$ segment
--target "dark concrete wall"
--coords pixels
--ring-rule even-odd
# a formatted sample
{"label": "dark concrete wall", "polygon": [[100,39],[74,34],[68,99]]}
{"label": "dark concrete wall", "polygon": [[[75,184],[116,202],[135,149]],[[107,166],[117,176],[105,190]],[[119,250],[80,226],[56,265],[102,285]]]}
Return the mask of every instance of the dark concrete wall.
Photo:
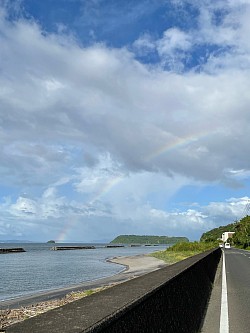
{"label": "dark concrete wall", "polygon": [[178,263],[121,284],[88,297],[74,302],[23,322],[9,327],[5,333],[24,333],[28,332],[37,333],[106,333],[140,332],[151,333],[163,332],[176,333],[181,332],[186,333],[199,332],[211,290],[221,253],[221,249],[215,249],[184,260]]}

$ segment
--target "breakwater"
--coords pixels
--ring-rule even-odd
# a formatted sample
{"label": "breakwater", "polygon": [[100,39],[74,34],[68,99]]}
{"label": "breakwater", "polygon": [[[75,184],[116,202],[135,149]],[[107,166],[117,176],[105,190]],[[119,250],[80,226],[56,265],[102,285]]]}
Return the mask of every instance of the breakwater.
{"label": "breakwater", "polygon": [[5,329],[5,333],[21,333],[25,332],[40,333],[81,333],[135,333],[139,332],[152,333],[164,332],[173,333],[194,333],[199,332],[211,291],[217,267],[222,251],[218,248],[189,258],[178,263],[121,284],[66,305],[20,323],[16,324]]}
{"label": "breakwater", "polygon": [[62,250],[60,251],[67,250],[78,250],[82,249],[80,250],[85,249],[95,249],[95,246],[54,246],[56,247],[52,247],[51,250],[56,251]]}
{"label": "breakwater", "polygon": [[0,248],[0,254],[11,253],[27,252],[22,248]]}

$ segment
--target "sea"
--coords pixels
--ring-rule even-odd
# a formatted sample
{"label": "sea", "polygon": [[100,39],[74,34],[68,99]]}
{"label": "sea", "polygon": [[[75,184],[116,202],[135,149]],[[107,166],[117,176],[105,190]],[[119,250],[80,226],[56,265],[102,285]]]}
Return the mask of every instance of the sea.
{"label": "sea", "polygon": [[[166,249],[167,245],[151,246],[139,246],[134,247],[128,246],[113,248],[107,248],[105,244],[94,244],[64,243],[60,244],[38,243],[28,243],[20,244],[0,243],[0,248],[22,248],[27,252],[16,253],[0,254],[0,302],[3,301],[20,297],[33,295],[39,293],[72,286],[89,281],[93,281],[98,279],[115,275],[124,270],[124,266],[108,262],[107,259],[120,256],[132,256],[142,254],[146,254]],[[56,251],[50,250],[54,246],[95,246],[95,249]]]}

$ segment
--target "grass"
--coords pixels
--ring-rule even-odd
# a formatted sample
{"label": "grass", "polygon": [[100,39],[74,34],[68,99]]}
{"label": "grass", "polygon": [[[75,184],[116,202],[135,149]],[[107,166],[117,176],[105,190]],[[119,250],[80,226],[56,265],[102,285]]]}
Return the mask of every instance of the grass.
{"label": "grass", "polygon": [[164,260],[167,264],[172,264],[205,251],[211,249],[218,247],[218,243],[192,242],[182,242],[174,245],[166,249],[167,250],[152,253],[151,255],[159,259]]}

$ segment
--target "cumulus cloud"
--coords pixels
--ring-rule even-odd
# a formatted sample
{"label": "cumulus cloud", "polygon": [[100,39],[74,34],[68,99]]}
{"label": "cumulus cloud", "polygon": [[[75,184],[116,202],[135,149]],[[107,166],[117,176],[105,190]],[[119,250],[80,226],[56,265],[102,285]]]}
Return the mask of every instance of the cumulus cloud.
{"label": "cumulus cloud", "polygon": [[[154,202],[149,200],[146,204],[143,200],[139,190],[136,194],[131,190],[123,191],[121,187],[119,190],[115,190],[114,193],[123,192],[123,203],[118,196],[114,202],[108,195],[104,200],[95,202],[95,205],[89,201],[82,203],[67,200],[57,195],[54,189],[49,189],[39,198],[32,199],[23,197],[19,197],[14,204],[10,201],[0,208],[2,215],[0,222],[0,231],[2,236],[6,237],[12,235],[18,236],[33,234],[33,238],[38,240],[41,235],[45,237],[50,235],[59,240],[65,240],[60,236],[63,232],[68,240],[78,240],[91,241],[106,238],[107,240],[111,239],[118,233],[152,234],[152,229],[154,234],[165,235],[186,235],[191,239],[196,239],[200,237],[202,233],[213,228],[233,222],[242,218],[247,204],[249,204],[249,197],[236,198],[232,198],[224,202],[213,202],[207,205],[201,206],[195,206],[191,209],[171,211],[167,211],[163,208],[155,208]],[[168,188],[165,193],[169,192]]]}
{"label": "cumulus cloud", "polygon": [[[54,150],[54,159],[64,159],[61,163],[70,164],[70,157],[65,156],[65,148],[60,153],[55,151],[55,141],[58,145],[71,144],[81,148],[92,147],[100,152],[109,152],[114,158],[131,170],[159,170],[167,174],[176,171],[190,177],[221,179],[225,168],[247,168],[244,159],[246,151],[236,159],[230,156],[224,148],[214,144],[215,140],[224,143],[222,147],[244,145],[249,135],[246,119],[249,100],[247,89],[249,83],[248,70],[234,69],[234,80],[231,79],[232,72],[226,70],[218,75],[198,74],[192,73],[182,76],[173,73],[151,70],[134,59],[133,54],[125,49],[110,49],[101,44],[83,48],[68,40],[64,41],[57,35],[44,35],[36,23],[23,20],[8,24],[2,16],[2,68],[1,83],[5,88],[1,94],[1,121],[5,160],[13,159],[13,151],[21,151],[14,158],[21,161],[25,154],[24,150],[29,146],[31,160],[41,164],[42,159],[54,168],[48,150]],[[164,37],[156,43],[164,55],[177,49],[188,50],[191,46],[190,37],[186,34],[174,28],[165,32]],[[179,141],[183,141],[183,145],[175,149],[174,144]],[[167,152],[156,156],[155,151],[164,151],[164,145]],[[191,136],[197,137],[197,141],[188,141]],[[209,169],[203,162],[209,158]],[[235,126],[238,122],[240,126],[240,132]],[[240,124],[239,113],[244,122]],[[168,146],[173,147],[168,154]],[[156,158],[148,158],[155,154]],[[14,161],[13,165],[19,164]]]}
{"label": "cumulus cloud", "polygon": [[[106,219],[115,218],[120,226],[126,221],[124,230],[155,230],[161,233],[190,226],[199,231],[203,230],[211,216],[205,211],[214,209],[218,214],[211,220],[219,223],[219,204],[211,204],[199,211],[188,210],[180,213],[171,213],[159,203],[163,194],[168,199],[186,184],[201,182],[220,183],[235,186],[249,176],[249,98],[248,87],[250,83],[248,30],[249,4],[244,1],[244,11],[231,0],[219,21],[214,10],[222,9],[218,4],[215,9],[195,3],[199,11],[197,28],[186,31],[176,27],[169,28],[157,39],[148,33],[136,41],[132,47],[112,48],[100,42],[84,47],[72,37],[59,29],[57,34],[45,32],[34,20],[22,18],[10,21],[5,8],[1,10],[0,21],[0,83],[3,88],[0,92],[0,175],[5,186],[14,186],[34,193],[39,186],[39,192],[29,198],[18,196],[8,204],[2,204],[1,209],[6,221],[6,231],[20,217],[23,223],[31,223],[32,218],[48,225],[48,219],[57,221],[64,216],[74,216],[79,226],[81,217],[87,225],[96,225],[89,217],[94,215],[101,224],[114,225]],[[205,44],[209,46],[207,55],[199,66],[187,67],[187,58],[192,56],[194,49]],[[138,61],[138,55],[144,50],[158,53],[159,63],[148,64]],[[236,213],[231,202],[221,203],[227,218],[233,218]],[[65,189],[68,185],[76,200],[70,199]],[[51,228],[58,231],[60,227],[56,221]],[[1,225],[0,233],[5,227]]]}

